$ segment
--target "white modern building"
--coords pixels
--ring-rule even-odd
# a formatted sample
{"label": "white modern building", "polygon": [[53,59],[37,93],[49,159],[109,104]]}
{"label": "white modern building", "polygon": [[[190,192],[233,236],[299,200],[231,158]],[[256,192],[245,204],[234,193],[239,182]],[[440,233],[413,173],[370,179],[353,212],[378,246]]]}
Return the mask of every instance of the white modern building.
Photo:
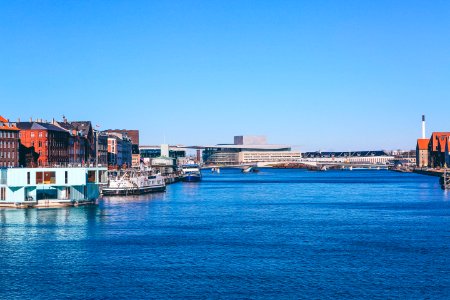
{"label": "white modern building", "polygon": [[331,163],[337,163],[370,164],[387,164],[393,161],[395,158],[394,156],[384,151],[380,150],[381,151],[361,151],[339,152],[307,152],[303,153],[303,162]]}
{"label": "white modern building", "polygon": [[264,164],[277,163],[298,162],[301,158],[301,153],[297,151],[292,151],[291,146],[285,145],[280,145],[268,144],[265,136],[234,136],[234,144],[221,144],[209,146],[196,147],[203,149],[203,160],[205,164],[216,165],[229,165],[252,164]]}
{"label": "white modern building", "polygon": [[4,168],[0,169],[0,206],[19,207],[41,207],[54,206],[75,205],[95,202],[100,194],[100,184],[107,184],[108,178],[107,168],[91,168],[81,167],[79,168]]}

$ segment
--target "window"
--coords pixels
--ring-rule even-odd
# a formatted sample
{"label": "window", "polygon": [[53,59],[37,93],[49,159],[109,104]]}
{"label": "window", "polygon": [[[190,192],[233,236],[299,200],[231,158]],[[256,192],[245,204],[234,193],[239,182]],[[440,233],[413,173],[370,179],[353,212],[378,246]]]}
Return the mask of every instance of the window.
{"label": "window", "polygon": [[27,172],[27,184],[30,185],[31,183],[31,179],[30,172]]}
{"label": "window", "polygon": [[65,184],[68,184],[68,171],[65,171]]}
{"label": "window", "polygon": [[43,182],[43,173],[41,172],[36,172],[36,184],[42,184]]}
{"label": "window", "polygon": [[88,171],[88,182],[91,183],[95,183],[96,181],[96,171]]}
{"label": "window", "polygon": [[6,200],[6,189],[5,187],[1,187],[0,190],[0,200]]}
{"label": "window", "polygon": [[52,184],[56,183],[56,176],[55,172],[44,172],[44,184]]}
{"label": "window", "polygon": [[32,137],[30,138],[34,138],[35,134],[34,136],[34,132],[31,132],[30,136]]}

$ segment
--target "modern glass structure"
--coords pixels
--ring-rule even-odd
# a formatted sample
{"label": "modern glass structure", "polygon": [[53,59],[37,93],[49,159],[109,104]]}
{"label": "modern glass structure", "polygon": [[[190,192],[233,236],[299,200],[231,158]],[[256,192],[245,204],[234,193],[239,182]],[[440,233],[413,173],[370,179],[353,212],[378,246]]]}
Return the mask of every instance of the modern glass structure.
{"label": "modern glass structure", "polygon": [[[161,147],[159,146],[140,146],[139,149],[140,155],[142,159],[145,158],[156,158],[161,157]],[[186,157],[186,150],[182,148],[179,148],[171,146],[170,148],[169,146],[169,157],[175,159],[182,158]]]}
{"label": "modern glass structure", "polygon": [[237,165],[242,164],[290,162],[298,161],[301,157],[300,152],[292,151],[290,146],[284,145],[267,144],[265,136],[234,136],[234,144],[220,144],[212,146],[202,146],[203,152],[202,156],[204,164],[219,165]]}

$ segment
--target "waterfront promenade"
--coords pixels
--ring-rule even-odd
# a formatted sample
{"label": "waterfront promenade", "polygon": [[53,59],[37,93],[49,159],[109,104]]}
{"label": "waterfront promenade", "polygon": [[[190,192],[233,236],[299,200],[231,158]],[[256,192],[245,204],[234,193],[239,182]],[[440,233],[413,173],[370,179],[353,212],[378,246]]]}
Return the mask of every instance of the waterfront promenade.
{"label": "waterfront promenade", "polygon": [[187,298],[334,299],[339,298],[402,299],[447,298],[450,293],[450,268],[448,230],[450,219],[450,195],[440,189],[437,178],[410,173],[370,170],[312,172],[304,170],[286,170],[263,169],[258,174],[244,174],[234,169],[222,169],[220,174],[204,173],[203,182],[174,184],[167,187],[167,192],[134,197],[101,199],[98,206],[77,207],[58,209],[0,210],[2,245],[0,260],[0,299],[47,299],[51,298],[114,299]]}

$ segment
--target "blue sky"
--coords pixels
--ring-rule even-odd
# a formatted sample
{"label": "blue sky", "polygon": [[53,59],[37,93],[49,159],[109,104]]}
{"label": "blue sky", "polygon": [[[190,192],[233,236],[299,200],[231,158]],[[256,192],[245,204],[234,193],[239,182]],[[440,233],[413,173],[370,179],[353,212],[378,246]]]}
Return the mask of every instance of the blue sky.
{"label": "blue sky", "polygon": [[103,129],[114,128],[140,129],[142,144],[161,144],[165,136],[168,143],[189,144],[231,143],[234,134],[265,134],[271,143],[288,143],[304,150],[406,149],[415,147],[415,140],[420,134],[420,120],[422,113],[427,115],[429,131],[450,131],[450,1],[229,1],[0,1],[0,114],[11,119],[41,118],[50,120],[64,115],[70,120],[91,120]]}

